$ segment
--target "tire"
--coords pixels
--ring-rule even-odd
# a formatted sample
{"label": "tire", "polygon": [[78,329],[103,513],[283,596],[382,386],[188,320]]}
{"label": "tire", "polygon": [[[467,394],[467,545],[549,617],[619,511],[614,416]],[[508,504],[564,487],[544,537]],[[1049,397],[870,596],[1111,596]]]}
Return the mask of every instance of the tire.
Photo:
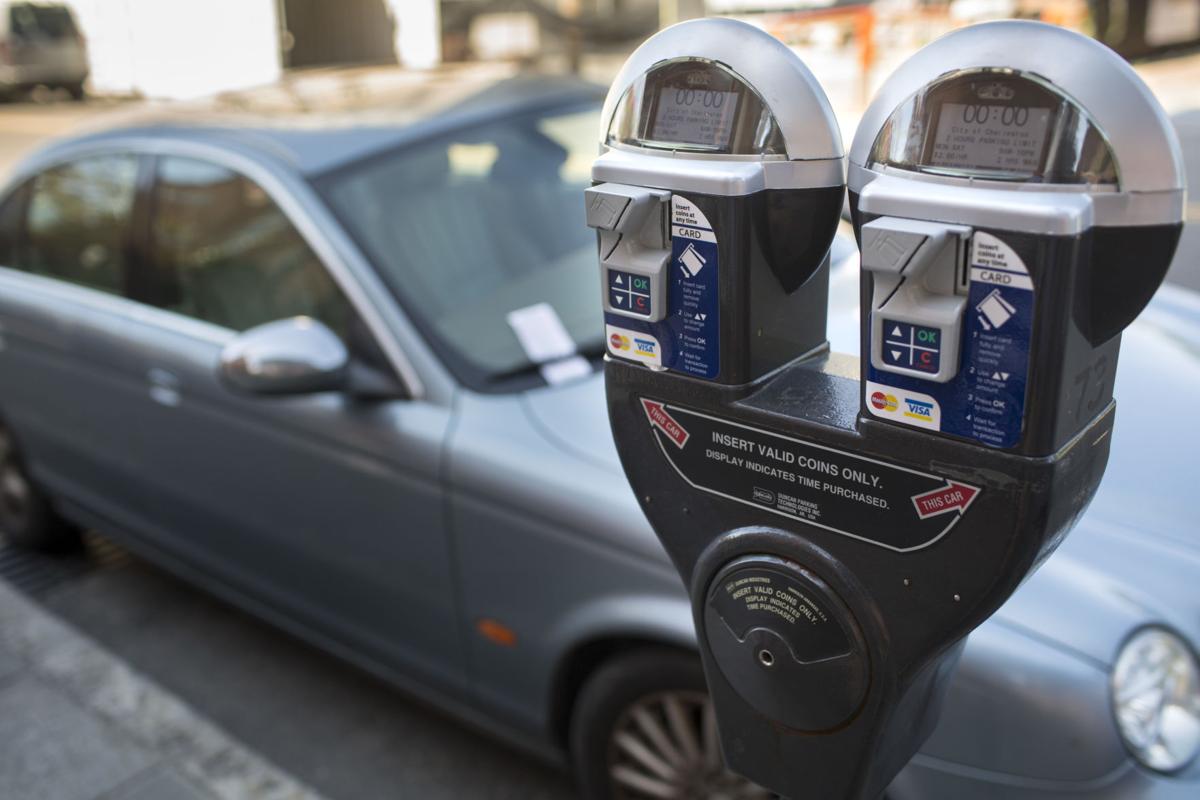
{"label": "tire", "polygon": [[16,444],[8,430],[0,423],[0,535],[22,548],[50,551],[63,551],[77,546],[80,540],[78,529],[60,517],[53,508],[49,500],[33,483],[16,448]]}
{"label": "tire", "polygon": [[67,91],[73,101],[80,102],[86,100],[87,96],[85,88],[83,83],[79,83],[75,84],[70,84],[64,87]]}
{"label": "tire", "polygon": [[580,794],[584,800],[642,800],[670,798],[681,800],[767,800],[772,794],[725,769],[717,738],[716,724],[699,660],[695,655],[664,648],[647,648],[615,657],[598,668],[581,689],[572,716],[569,739],[570,754]]}

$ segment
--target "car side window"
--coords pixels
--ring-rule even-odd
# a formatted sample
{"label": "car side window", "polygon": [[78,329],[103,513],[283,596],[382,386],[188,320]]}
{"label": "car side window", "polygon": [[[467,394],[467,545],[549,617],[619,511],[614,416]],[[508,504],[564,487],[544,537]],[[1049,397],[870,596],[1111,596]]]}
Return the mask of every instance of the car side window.
{"label": "car side window", "polygon": [[11,267],[118,295],[124,294],[129,266],[129,245],[139,159],[133,155],[106,155],[85,158],[52,168],[34,177],[30,183],[23,233],[19,238]]}
{"label": "car side window", "polygon": [[351,306],[310,247],[262,187],[238,173],[212,162],[169,155],[158,160],[152,211],[149,269],[154,275],[156,306],[238,331],[271,321],[302,315],[320,320],[345,339],[354,316]]}

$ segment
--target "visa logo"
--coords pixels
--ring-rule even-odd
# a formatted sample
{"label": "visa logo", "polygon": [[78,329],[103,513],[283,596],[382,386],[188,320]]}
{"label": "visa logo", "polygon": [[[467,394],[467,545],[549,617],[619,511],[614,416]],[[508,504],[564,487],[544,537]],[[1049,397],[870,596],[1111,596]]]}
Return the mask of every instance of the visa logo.
{"label": "visa logo", "polygon": [[656,342],[643,339],[635,339],[634,341],[638,351],[643,353],[652,354],[655,352]]}
{"label": "visa logo", "polygon": [[905,401],[907,409],[905,413],[908,416],[927,421],[932,421],[933,404],[928,402],[920,401],[906,398]]}

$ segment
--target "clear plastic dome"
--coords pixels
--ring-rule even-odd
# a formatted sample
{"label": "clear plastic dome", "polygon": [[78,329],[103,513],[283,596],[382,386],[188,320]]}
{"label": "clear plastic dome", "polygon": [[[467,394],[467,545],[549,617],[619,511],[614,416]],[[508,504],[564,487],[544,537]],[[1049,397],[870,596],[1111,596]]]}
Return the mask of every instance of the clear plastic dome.
{"label": "clear plastic dome", "polygon": [[785,156],[786,148],[774,116],[761,98],[746,82],[722,64],[704,59],[688,58],[671,60],[655,66],[630,85],[619,102],[608,129],[605,142],[610,145],[626,145],[662,150],[731,155]]}
{"label": "clear plastic dome", "polygon": [[982,179],[1057,184],[1118,184],[1118,165],[1105,137],[1076,102],[1039,77],[1010,70],[989,69],[955,73],[931,83],[901,104],[884,124],[872,148],[870,163],[933,174]]}

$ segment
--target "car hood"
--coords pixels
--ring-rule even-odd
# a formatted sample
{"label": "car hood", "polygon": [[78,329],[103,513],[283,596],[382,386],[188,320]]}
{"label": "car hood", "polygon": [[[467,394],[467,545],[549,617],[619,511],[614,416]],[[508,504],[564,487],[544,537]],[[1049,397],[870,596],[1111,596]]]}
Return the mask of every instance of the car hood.
{"label": "car hood", "polygon": [[564,385],[528,392],[525,397],[526,407],[538,424],[538,429],[549,439],[562,449],[582,459],[613,470],[620,481],[625,481],[608,420],[603,371],[598,371],[585,378]]}
{"label": "car hood", "polygon": [[[999,620],[1106,664],[1111,662],[1120,644],[1134,626],[1152,621],[1169,624],[1200,642],[1200,547],[1195,495],[1197,426],[1189,401],[1200,396],[1200,295],[1164,286],[1138,321],[1125,334],[1117,380],[1118,420],[1106,475],[1091,505],[1064,544],[1015,594],[999,613]],[[540,422],[539,428],[561,448],[610,469],[614,480],[625,481],[609,428],[602,373],[577,382],[527,393],[527,410]],[[848,259],[831,279],[831,343],[841,352],[857,352],[857,259]],[[654,536],[647,524],[643,535]]]}
{"label": "car hood", "polygon": [[1166,623],[1200,643],[1200,526],[1197,522],[1196,457],[1200,428],[1190,410],[1190,400],[1200,396],[1200,295],[1164,286],[1140,318],[1125,332],[1116,381],[1117,417],[1107,470],[1093,501],[1070,536],[999,612],[999,619],[1053,640],[1108,665],[1131,629],[1147,623]]}

